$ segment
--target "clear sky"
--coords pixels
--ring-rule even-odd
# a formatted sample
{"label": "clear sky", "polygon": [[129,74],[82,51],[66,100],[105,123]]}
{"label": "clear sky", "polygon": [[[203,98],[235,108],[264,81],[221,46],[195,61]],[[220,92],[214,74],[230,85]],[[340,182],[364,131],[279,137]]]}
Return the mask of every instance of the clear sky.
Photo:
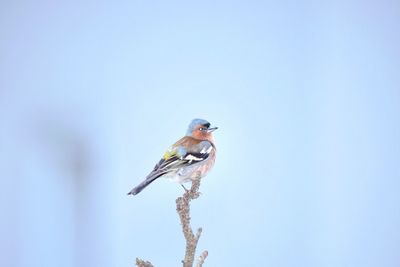
{"label": "clear sky", "polygon": [[400,4],[393,1],[228,1],[1,1],[0,6],[0,160],[1,177],[0,266],[41,267],[133,266],[136,256],[149,260],[157,266],[179,266],[184,254],[184,242],[175,208],[175,200],[183,191],[180,185],[159,179],[134,198],[125,194],[145,177],[169,145],[184,135],[191,118],[204,118],[220,128],[215,133],[218,151],[215,169],[202,181],[202,196],[192,204],[193,227],[202,226],[204,231],[197,248],[210,251],[204,266],[345,267],[394,267],[400,264]]}

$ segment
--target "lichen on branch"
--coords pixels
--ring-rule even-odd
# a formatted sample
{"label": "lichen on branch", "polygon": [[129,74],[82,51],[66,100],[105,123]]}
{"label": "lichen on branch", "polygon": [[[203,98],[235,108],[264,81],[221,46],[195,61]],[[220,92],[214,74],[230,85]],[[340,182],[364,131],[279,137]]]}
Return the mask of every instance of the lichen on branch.
{"label": "lichen on branch", "polygon": [[143,259],[136,258],[136,265],[139,267],[154,267],[150,262],[142,260]]}
{"label": "lichen on branch", "polygon": [[184,193],[183,196],[176,199],[176,209],[178,213],[181,222],[182,228],[183,233],[186,241],[186,248],[184,260],[182,262],[184,267],[192,267],[193,265],[197,244],[202,232],[202,228],[198,228],[196,234],[194,234],[190,224],[190,202],[195,199],[197,199],[200,195],[199,189],[200,185],[200,179],[197,179],[192,182],[191,188]]}
{"label": "lichen on branch", "polygon": [[[191,227],[190,222],[191,219],[190,214],[190,202],[195,199],[197,199],[200,195],[199,189],[200,185],[200,179],[195,179],[192,183],[190,190],[185,190],[184,195],[176,199],[176,209],[179,216],[183,232],[186,242],[185,256],[182,261],[183,267],[193,267],[196,251],[197,245],[202,232],[202,228],[201,227],[197,229],[196,233],[194,233]],[[205,260],[208,255],[208,251],[204,250],[198,258],[196,263],[196,267],[202,267]],[[150,262],[142,260],[138,258],[136,260],[136,265],[139,267],[154,267]]]}

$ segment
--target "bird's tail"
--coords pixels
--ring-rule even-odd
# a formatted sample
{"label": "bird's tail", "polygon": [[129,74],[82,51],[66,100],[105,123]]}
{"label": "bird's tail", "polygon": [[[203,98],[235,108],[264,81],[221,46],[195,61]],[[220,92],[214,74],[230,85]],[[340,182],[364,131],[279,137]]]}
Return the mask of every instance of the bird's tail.
{"label": "bird's tail", "polygon": [[129,195],[135,195],[139,193],[146,187],[155,180],[160,177],[163,173],[155,175],[154,175],[147,177],[144,181],[134,188],[127,194]]}

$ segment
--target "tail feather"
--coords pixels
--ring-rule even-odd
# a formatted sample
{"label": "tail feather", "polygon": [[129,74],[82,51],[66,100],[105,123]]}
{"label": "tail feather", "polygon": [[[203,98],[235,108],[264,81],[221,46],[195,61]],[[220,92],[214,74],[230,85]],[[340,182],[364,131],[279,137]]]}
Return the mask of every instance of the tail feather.
{"label": "tail feather", "polygon": [[139,193],[146,187],[151,183],[165,173],[160,173],[162,174],[153,175],[148,177],[141,183],[130,191],[127,195],[137,195]]}
{"label": "tail feather", "polygon": [[135,195],[139,193],[153,181],[145,180],[137,186],[132,189],[128,194],[129,195]]}

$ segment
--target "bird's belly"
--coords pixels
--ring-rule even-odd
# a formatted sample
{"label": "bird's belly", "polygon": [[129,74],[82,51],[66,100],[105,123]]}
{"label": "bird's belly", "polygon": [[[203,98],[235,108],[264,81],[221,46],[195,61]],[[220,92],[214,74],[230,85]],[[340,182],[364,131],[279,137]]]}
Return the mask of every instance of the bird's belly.
{"label": "bird's belly", "polygon": [[188,167],[182,168],[173,173],[171,173],[165,176],[167,178],[182,184],[191,181],[202,178],[202,177],[206,176],[209,171],[213,167],[215,159],[211,158],[200,164],[196,164],[192,166]]}

